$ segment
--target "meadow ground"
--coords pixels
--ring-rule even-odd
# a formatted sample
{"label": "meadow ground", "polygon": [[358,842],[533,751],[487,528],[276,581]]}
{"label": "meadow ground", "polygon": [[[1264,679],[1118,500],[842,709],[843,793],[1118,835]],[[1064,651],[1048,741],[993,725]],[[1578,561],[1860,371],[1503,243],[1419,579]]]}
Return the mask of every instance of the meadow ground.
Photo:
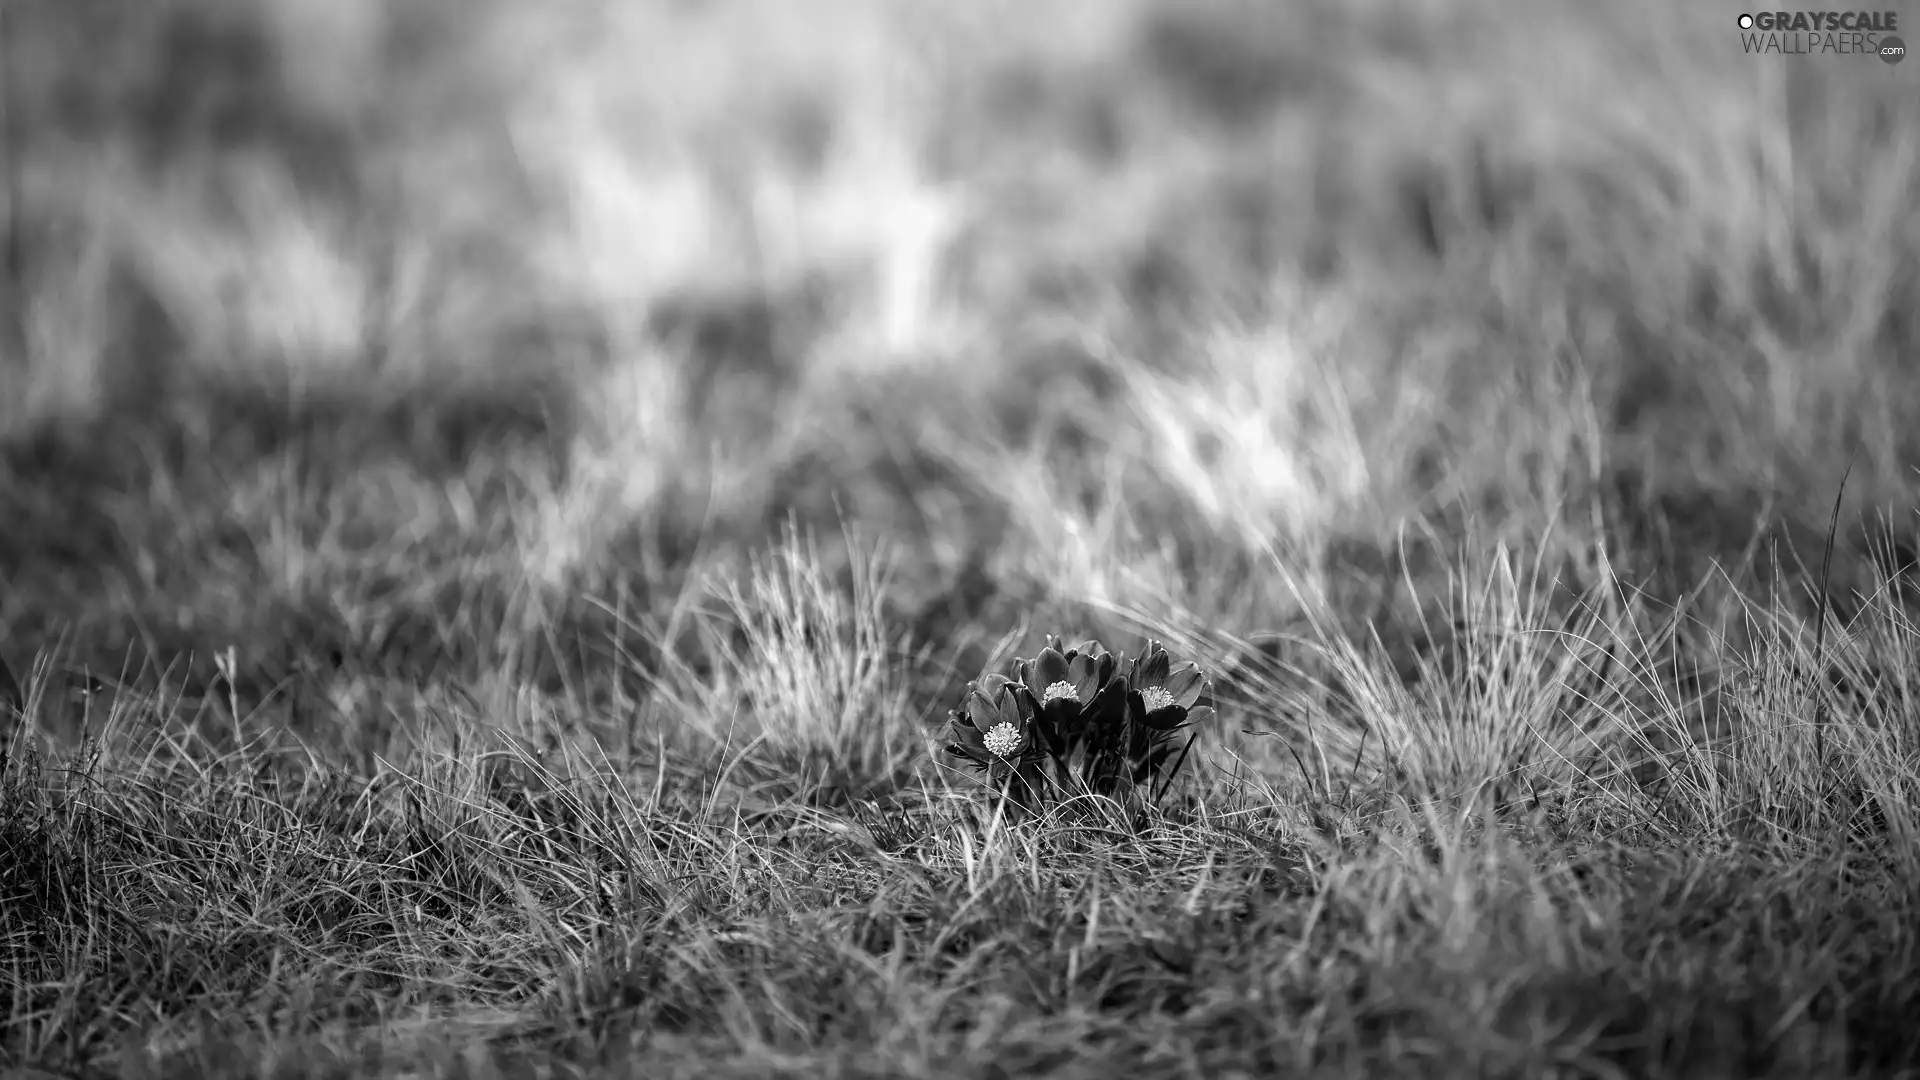
{"label": "meadow ground", "polygon": [[[1913,578],[1920,455],[1920,67],[1857,56],[1744,56],[1727,4],[821,0],[712,3],[8,0],[6,19],[0,445],[0,756],[0,1064],[33,1076],[736,1076],[1914,1077],[1920,1070],[1920,637]],[[1035,650],[1049,631],[1133,652],[1152,637],[1212,672],[1217,712],[1170,794],[1139,818],[1086,801],[1013,823],[935,746],[968,680]]]}

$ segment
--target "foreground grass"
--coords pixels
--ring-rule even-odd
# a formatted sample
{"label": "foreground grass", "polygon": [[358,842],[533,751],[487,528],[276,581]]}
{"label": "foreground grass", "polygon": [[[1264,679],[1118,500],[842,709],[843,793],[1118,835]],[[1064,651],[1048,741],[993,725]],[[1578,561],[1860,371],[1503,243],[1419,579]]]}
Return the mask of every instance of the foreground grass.
{"label": "foreground grass", "polygon": [[[783,740],[702,737],[676,725],[635,746],[632,714],[520,699],[416,710],[406,750],[362,770],[315,753],[255,719],[122,690],[78,753],[52,761],[15,739],[3,779],[9,1049],[20,1060],[155,1075],[517,1074],[528,1069],[668,1075],[1210,1075],[1900,1075],[1920,1054],[1913,969],[1920,927],[1917,703],[1906,681],[1920,629],[1891,605],[1876,610],[1907,669],[1852,637],[1828,646],[1851,694],[1803,679],[1811,647],[1774,637],[1706,743],[1635,647],[1597,684],[1536,626],[1425,674],[1391,702],[1367,702],[1363,651],[1345,647],[1351,711],[1321,717],[1371,734],[1378,757],[1309,739],[1294,775],[1251,776],[1232,733],[1178,800],[1139,825],[1089,804],[1009,827],[961,776],[938,772],[901,785],[878,778],[916,750],[836,729],[827,717],[857,714],[881,730],[901,720],[867,708],[886,688],[814,659],[867,648],[868,618],[806,576],[760,575],[750,608],[788,613],[663,697],[708,716],[722,686],[756,684],[761,709],[796,709]],[[1585,707],[1610,713],[1572,735]]]}
{"label": "foreground grass", "polygon": [[717,805],[697,790],[713,763],[661,759],[646,797],[603,776],[535,804],[465,775],[349,783],[306,769],[303,787],[262,783],[255,762],[148,770],[143,791],[105,785],[29,813],[14,781],[15,935],[32,936],[9,1019],[22,1056],[51,1063],[94,1054],[137,1030],[123,1068],[167,1075],[329,1075],[408,1066],[487,1075],[540,1063],[665,1073],[928,1075],[1094,1074],[1122,1066],[1171,1075],[1230,1070],[1337,1075],[1884,1075],[1911,1062],[1913,897],[1858,843],[1793,854],[1643,830],[1633,837],[1545,812],[1512,824],[1407,807],[1260,803],[1206,809],[1142,837],[1072,826],[1039,834],[975,833],[940,801],[886,808],[881,821],[789,801]]}
{"label": "foreground grass", "polygon": [[[821,0],[798,28],[781,2],[684,5],[265,4],[13,2],[0,419],[0,654],[20,692],[0,693],[0,1064],[91,1075],[729,1075],[1913,1076],[1920,1067],[1920,645],[1913,586],[1920,239],[1914,69],[1738,56],[1728,13],[1483,2],[1431,6],[1107,3],[1002,11]],[[1172,795],[1142,823],[1098,801],[1013,825],[926,743],[965,681],[1050,633],[1167,641],[1216,675],[1219,716]]]}

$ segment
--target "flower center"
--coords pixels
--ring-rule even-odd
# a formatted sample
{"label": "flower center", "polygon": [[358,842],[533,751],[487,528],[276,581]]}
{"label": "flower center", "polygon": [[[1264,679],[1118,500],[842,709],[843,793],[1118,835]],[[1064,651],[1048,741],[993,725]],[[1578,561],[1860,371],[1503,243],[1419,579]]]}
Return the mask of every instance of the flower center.
{"label": "flower center", "polygon": [[1066,681],[1057,681],[1045,688],[1042,704],[1049,704],[1055,700],[1064,698],[1071,701],[1078,702],[1079,698],[1076,686]]}
{"label": "flower center", "polygon": [[1021,738],[1019,731],[1012,723],[1003,721],[995,725],[984,734],[983,741],[987,750],[996,756],[1004,759],[1013,755],[1020,746]]}
{"label": "flower center", "polygon": [[1170,692],[1163,687],[1146,687],[1142,692],[1143,701],[1147,711],[1152,712],[1170,707],[1175,704],[1175,700]]}

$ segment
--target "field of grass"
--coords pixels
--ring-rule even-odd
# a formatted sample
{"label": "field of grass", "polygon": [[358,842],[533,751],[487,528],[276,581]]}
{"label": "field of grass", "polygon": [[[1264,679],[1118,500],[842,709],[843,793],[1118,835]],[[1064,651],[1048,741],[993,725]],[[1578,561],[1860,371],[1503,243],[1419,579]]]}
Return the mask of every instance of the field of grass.
{"label": "field of grass", "polygon": [[[1387,1077],[1920,1077],[1920,320],[1920,66],[1844,56],[1742,56],[1731,5],[1227,0],[541,0],[0,0],[0,245],[0,1072],[10,1076]],[[1052,633],[1136,654],[1151,639],[1208,671],[1216,714],[1159,802],[1083,797],[1014,816],[943,746],[969,681],[1035,653]]]}

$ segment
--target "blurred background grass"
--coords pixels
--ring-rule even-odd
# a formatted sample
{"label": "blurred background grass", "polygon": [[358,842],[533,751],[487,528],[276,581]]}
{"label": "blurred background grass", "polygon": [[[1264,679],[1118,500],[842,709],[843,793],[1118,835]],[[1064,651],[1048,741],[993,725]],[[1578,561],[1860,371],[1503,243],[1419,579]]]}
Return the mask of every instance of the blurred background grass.
{"label": "blurred background grass", "polygon": [[1741,56],[1726,5],[1057,0],[1049,4],[735,0],[725,3],[13,0],[7,7],[6,312],[0,360],[0,659],[24,673],[37,655],[238,700],[370,740],[369,695],[438,686],[626,701],[621,674],[681,662],[649,652],[693,635],[696,587],[798,524],[830,571],[859,579],[859,547],[883,540],[890,569],[874,603],[924,677],[915,704],[971,674],[1008,629],[1177,625],[1247,639],[1297,628],[1316,611],[1411,642],[1423,606],[1463,563],[1510,549],[1573,591],[1617,584],[1714,616],[1817,567],[1829,512],[1848,467],[1834,580],[1838,604],[1911,571],[1920,346],[1919,99],[1912,69],[1844,58]]}

